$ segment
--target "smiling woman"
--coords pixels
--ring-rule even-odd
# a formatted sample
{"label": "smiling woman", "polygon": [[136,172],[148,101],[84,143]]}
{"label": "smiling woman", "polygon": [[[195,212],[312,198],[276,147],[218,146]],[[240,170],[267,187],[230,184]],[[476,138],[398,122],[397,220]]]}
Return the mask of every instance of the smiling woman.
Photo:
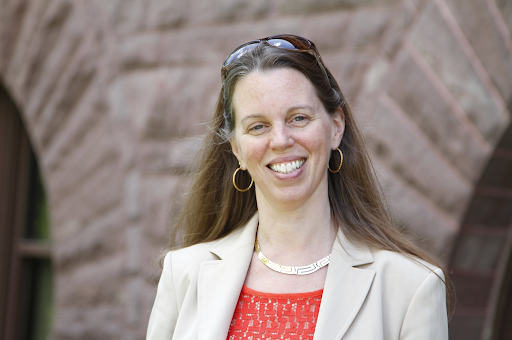
{"label": "smiling woman", "polygon": [[182,236],[181,247],[173,242],[166,257],[148,329],[148,339],[348,339],[447,339],[446,296],[450,294],[442,271],[437,264],[394,229],[361,136],[352,113],[331,73],[325,66],[316,47],[307,39],[290,35],[281,35],[249,42],[236,49],[227,57],[222,69],[223,85],[209,133],[197,161],[197,172],[181,216],[172,232]]}
{"label": "smiling woman", "polygon": [[[328,163],[331,149],[336,149],[340,143],[344,129],[344,120],[341,108],[331,117],[325,110],[315,93],[314,87],[303,74],[293,69],[284,68],[260,72],[254,72],[240,80],[235,90],[233,103],[236,113],[234,136],[230,140],[233,152],[239,161],[241,169],[248,170],[256,184],[256,197],[259,211],[272,209],[272,213],[277,218],[282,215],[280,211],[310,207],[314,201],[314,210],[320,206],[329,207],[327,191],[327,166],[319,166]],[[319,200],[325,200],[324,204],[318,205]],[[306,215],[313,216],[311,209]],[[328,222],[326,227],[331,228]]]}

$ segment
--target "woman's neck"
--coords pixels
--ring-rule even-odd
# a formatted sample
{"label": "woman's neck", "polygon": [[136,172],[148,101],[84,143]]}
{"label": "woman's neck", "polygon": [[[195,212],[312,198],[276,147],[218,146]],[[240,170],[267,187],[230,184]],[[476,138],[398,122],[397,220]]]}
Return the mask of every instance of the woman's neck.
{"label": "woman's neck", "polygon": [[[258,202],[259,224],[257,236],[263,253],[273,261],[285,265],[293,260],[294,265],[305,265],[322,258],[330,253],[336,236],[337,228],[333,225],[328,197],[324,199],[316,199],[310,200],[296,209],[289,209],[283,210],[269,204]],[[280,263],[280,260],[287,262]]]}

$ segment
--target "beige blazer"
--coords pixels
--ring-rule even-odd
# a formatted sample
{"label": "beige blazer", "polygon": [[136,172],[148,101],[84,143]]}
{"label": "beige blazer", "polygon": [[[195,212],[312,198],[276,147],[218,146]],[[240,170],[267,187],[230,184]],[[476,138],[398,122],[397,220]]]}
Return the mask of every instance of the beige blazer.
{"label": "beige blazer", "polygon": [[[445,287],[442,281],[428,269],[397,253],[354,246],[340,232],[333,248],[314,336],[314,340],[342,339],[346,340],[387,339],[425,340],[448,339],[447,318],[445,299]],[[166,340],[170,339],[187,340],[197,339],[206,340],[225,340],[227,335],[234,311],[252,256],[258,219],[257,213],[246,226],[217,241],[200,244],[168,253],[165,258],[164,265],[148,327],[147,340]],[[441,269],[430,267],[434,272],[443,277]]]}

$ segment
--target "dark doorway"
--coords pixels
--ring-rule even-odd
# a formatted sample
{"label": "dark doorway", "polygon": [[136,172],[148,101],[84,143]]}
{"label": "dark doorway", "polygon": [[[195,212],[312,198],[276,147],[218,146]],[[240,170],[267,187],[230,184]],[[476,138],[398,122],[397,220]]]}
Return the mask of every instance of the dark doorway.
{"label": "dark doorway", "polygon": [[6,91],[0,85],[0,288],[0,339],[32,340],[47,339],[50,332],[52,309],[53,275],[51,256],[50,226],[45,192],[36,157],[19,113]]}
{"label": "dark doorway", "polygon": [[512,339],[512,260],[511,256],[512,216],[512,125],[504,134],[493,153],[475,189],[463,221],[450,264],[451,277],[455,285],[458,302],[454,317],[450,323],[450,339],[479,340],[491,340]]}

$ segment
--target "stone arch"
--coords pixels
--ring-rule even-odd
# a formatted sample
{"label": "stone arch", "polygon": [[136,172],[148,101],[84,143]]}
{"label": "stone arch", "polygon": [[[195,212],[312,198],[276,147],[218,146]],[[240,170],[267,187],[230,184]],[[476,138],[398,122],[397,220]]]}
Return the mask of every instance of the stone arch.
{"label": "stone arch", "polygon": [[[52,254],[56,280],[53,337],[57,339],[82,337],[97,338],[126,338],[128,333],[137,331],[128,325],[128,318],[137,319],[139,294],[133,289],[129,294],[124,292],[137,277],[137,268],[128,266],[125,261],[128,223],[124,200],[126,168],[133,167],[133,161],[122,162],[120,143],[129,151],[133,138],[124,138],[121,132],[126,127],[121,124],[114,124],[109,108],[107,88],[117,65],[109,51],[109,32],[104,21],[104,12],[92,2],[60,0],[44,2],[25,0],[2,2],[0,33],[0,79],[18,107],[39,162],[46,186],[50,206],[54,253]],[[114,325],[99,327],[93,326],[107,319],[116,321]],[[71,323],[66,319],[73,314]],[[116,283],[108,286],[105,281]]]}
{"label": "stone arch", "polygon": [[504,133],[491,156],[474,190],[473,196],[466,211],[454,249],[450,265],[453,280],[457,291],[458,305],[451,323],[452,339],[491,339],[496,340],[509,339],[512,333],[509,324],[511,309],[512,298],[510,288],[512,270],[511,266],[512,218],[512,124]]}
{"label": "stone arch", "polygon": [[53,283],[52,262],[51,258],[52,248],[51,226],[48,218],[49,214],[45,189],[45,184],[40,175],[39,162],[35,154],[19,112],[8,93],[0,82],[0,235],[0,274],[3,279],[0,285],[0,335],[4,338],[23,338],[47,336],[50,331],[51,314],[49,312],[53,306],[52,289]]}

